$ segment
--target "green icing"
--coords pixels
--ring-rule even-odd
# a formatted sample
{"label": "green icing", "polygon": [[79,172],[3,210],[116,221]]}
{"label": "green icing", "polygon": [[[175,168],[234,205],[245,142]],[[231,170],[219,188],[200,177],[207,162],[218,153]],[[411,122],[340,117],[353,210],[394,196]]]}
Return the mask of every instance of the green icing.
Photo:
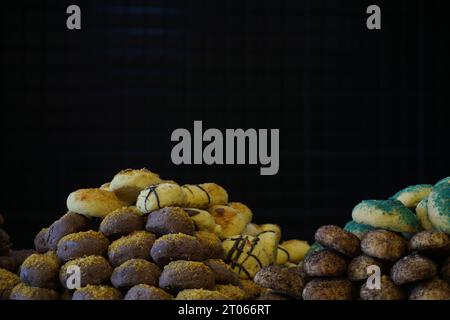
{"label": "green icing", "polygon": [[437,186],[435,186],[431,195],[433,203],[440,215],[446,215],[450,217],[450,184],[446,184],[444,183]]}
{"label": "green icing", "polygon": [[325,247],[324,247],[320,244],[316,242],[314,242],[310,247],[307,252],[306,255],[307,256],[308,256],[313,253],[317,251],[321,251],[325,249]]}
{"label": "green icing", "polygon": [[352,233],[358,234],[362,234],[375,229],[374,227],[367,225],[355,222],[356,221],[351,220],[344,226],[344,230],[345,230]]}
{"label": "green icing", "polygon": [[444,178],[439,181],[435,184],[435,187],[439,186],[443,184],[450,184],[450,177],[445,177],[447,178]]}
{"label": "green icing", "polygon": [[417,191],[421,191],[424,189],[429,189],[433,188],[433,186],[429,184],[417,184],[419,185],[415,185],[409,186],[399,191],[391,197],[391,199],[395,199],[399,196],[404,193],[412,193]]}

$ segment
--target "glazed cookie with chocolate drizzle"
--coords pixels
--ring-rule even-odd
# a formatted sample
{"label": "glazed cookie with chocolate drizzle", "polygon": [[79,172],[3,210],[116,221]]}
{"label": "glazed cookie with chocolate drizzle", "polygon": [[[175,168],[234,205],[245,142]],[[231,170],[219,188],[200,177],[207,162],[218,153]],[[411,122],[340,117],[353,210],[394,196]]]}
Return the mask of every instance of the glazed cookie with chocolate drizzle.
{"label": "glazed cookie with chocolate drizzle", "polygon": [[185,195],[182,189],[179,185],[171,183],[162,183],[157,185],[152,185],[141,191],[138,197],[136,205],[138,209],[142,214],[146,214],[162,208],[171,206],[178,207],[184,207],[186,203]]}
{"label": "glazed cookie with chocolate drizzle", "polygon": [[203,208],[201,209],[208,208],[211,204],[211,199],[209,193],[199,184],[186,184],[181,187],[185,195],[186,199],[186,206],[194,208]]}

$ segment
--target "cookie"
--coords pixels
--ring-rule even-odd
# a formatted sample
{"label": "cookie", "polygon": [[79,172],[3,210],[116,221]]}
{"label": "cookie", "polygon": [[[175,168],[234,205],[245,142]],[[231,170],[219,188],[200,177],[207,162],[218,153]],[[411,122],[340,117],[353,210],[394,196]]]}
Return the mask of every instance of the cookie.
{"label": "cookie", "polygon": [[209,259],[204,261],[204,264],[210,268],[213,272],[215,276],[215,284],[230,284],[238,286],[242,283],[236,273],[231,269],[231,267],[222,260],[218,259]]}
{"label": "cookie", "polygon": [[118,266],[128,260],[133,259],[141,259],[150,260],[150,251],[155,241],[156,237],[152,233],[145,231],[135,231],[128,235],[120,238],[114,241],[109,245],[108,250],[108,254],[109,260],[113,266]]}
{"label": "cookie", "polygon": [[258,225],[254,223],[248,223],[242,233],[242,235],[249,235],[255,237],[264,230]]}
{"label": "cookie", "polygon": [[56,253],[60,260],[65,261],[80,257],[92,255],[96,255],[103,256],[107,252],[109,241],[102,233],[90,230],[89,231],[74,233],[65,236],[58,242],[57,249]]}
{"label": "cookie", "polygon": [[130,288],[126,294],[123,300],[172,300],[173,296],[165,291],[159,288],[145,284],[139,284]]}
{"label": "cookie", "polygon": [[426,198],[427,198],[433,187],[432,185],[428,184],[421,184],[417,185],[410,186],[401,190],[390,198],[398,200],[405,206],[408,208],[413,209],[417,206],[419,202]]}
{"label": "cookie", "polygon": [[103,218],[109,213],[122,207],[123,204],[117,197],[114,193],[104,190],[98,189],[92,188],[94,189],[81,189],[73,192],[68,196],[67,201],[67,207],[69,211],[84,215],[90,217],[94,217]]}
{"label": "cookie", "polygon": [[60,218],[50,225],[50,226],[46,232],[46,240],[47,246],[49,250],[56,250],[59,240],[63,237],[69,234],[88,230],[90,227],[90,221],[86,217],[76,213],[72,212],[68,212]]}
{"label": "cookie", "polygon": [[[291,239],[283,242],[278,245],[277,256],[277,262],[278,260],[278,254],[284,255],[288,258],[286,262],[298,263],[305,258],[306,254],[310,247],[308,242],[300,240],[295,239]],[[282,264],[281,262],[277,264]]]}
{"label": "cookie", "polygon": [[450,238],[446,233],[435,230],[426,230],[428,231],[423,231],[416,234],[411,238],[408,244],[410,252],[418,252],[425,255],[438,256],[448,256],[450,253]]}
{"label": "cookie", "polygon": [[411,291],[409,296],[409,300],[450,300],[450,287],[449,283],[437,278],[417,284]]}
{"label": "cookie", "polygon": [[38,253],[30,255],[23,263],[20,268],[20,278],[22,282],[29,286],[35,287],[48,288],[56,288],[59,283],[58,279],[60,264],[60,262],[56,256],[53,252],[50,252],[46,254],[38,254]]}
{"label": "cookie", "polygon": [[35,248],[38,253],[44,253],[50,250],[48,243],[48,228],[42,228],[35,237],[34,240],[34,244]]}
{"label": "cookie", "polygon": [[406,242],[402,237],[395,233],[389,231],[383,230],[374,230],[366,233],[366,235],[362,238],[361,243],[361,248],[362,252],[369,256],[385,260],[394,261],[404,256],[407,250],[407,246]]}
{"label": "cookie", "polygon": [[359,293],[362,300],[406,300],[406,295],[404,291],[401,287],[396,286],[392,281],[387,275],[382,275],[380,281],[380,288],[369,288],[366,282],[361,286]]}
{"label": "cookie", "polygon": [[418,218],[420,222],[421,226],[424,230],[429,230],[433,229],[433,226],[428,216],[428,199],[426,198],[419,202],[419,203],[416,207],[415,211]]}
{"label": "cookie", "polygon": [[216,223],[212,215],[207,211],[199,209],[193,208],[185,208],[184,210],[188,215],[193,222],[196,231],[205,231],[220,234],[221,230],[221,226]]}
{"label": "cookie", "polygon": [[219,284],[214,287],[214,290],[222,294],[227,297],[231,300],[244,300],[246,297],[246,292],[244,291],[239,287],[234,285],[228,284]]}
{"label": "cookie", "polygon": [[347,270],[347,263],[345,259],[339,254],[333,251],[329,250],[321,250],[313,253],[306,258],[303,265],[304,266],[304,270],[308,276],[315,277],[337,277],[343,275]]}
{"label": "cookie", "polygon": [[349,232],[353,234],[359,238],[360,239],[369,231],[374,230],[375,228],[371,226],[355,222],[356,221],[351,220],[344,226],[344,230]]}
{"label": "cookie", "polygon": [[368,273],[368,267],[375,265],[379,267],[382,273],[385,269],[385,263],[377,259],[363,254],[355,258],[348,264],[347,275],[349,280],[354,281],[362,281],[367,279],[372,273]]}
{"label": "cookie", "polygon": [[239,287],[245,292],[246,296],[245,295],[245,300],[248,300],[253,299],[261,295],[266,289],[255,283],[251,280],[246,279],[242,279],[241,278]]}
{"label": "cookie", "polygon": [[450,184],[450,177],[445,177],[447,178],[444,178],[439,181],[435,184],[435,188],[436,187],[446,184]]}
{"label": "cookie", "polygon": [[184,207],[186,203],[185,195],[181,187],[178,185],[170,183],[163,183],[156,185],[152,185],[148,187],[141,191],[137,199],[136,205],[138,209],[142,214],[146,214],[159,209],[172,206],[177,207]]}
{"label": "cookie", "polygon": [[201,262],[178,260],[180,261],[174,261],[165,266],[159,278],[159,287],[170,292],[177,292],[186,289],[207,289],[212,290],[215,285],[215,274],[211,269]]}
{"label": "cookie", "polygon": [[209,232],[205,231],[196,231],[194,234],[195,238],[199,241],[203,249],[204,259],[224,259],[224,250],[221,242],[218,236],[214,233]]}
{"label": "cookie", "polygon": [[180,291],[175,298],[175,300],[230,300],[228,297],[217,291],[201,289],[187,289]]}
{"label": "cookie", "polygon": [[10,297],[11,300],[60,300],[60,297],[59,293],[52,289],[35,287],[28,286],[24,283],[20,283],[14,287],[11,292]]}
{"label": "cookie", "polygon": [[132,204],[136,203],[137,198],[140,192],[151,185],[155,185],[162,182],[161,178],[156,174],[145,168],[141,169],[129,169],[123,170],[116,174],[110,183],[109,190],[115,193],[120,200],[128,204]]}
{"label": "cookie", "polygon": [[192,208],[199,208],[203,209],[208,208],[211,204],[211,199],[209,193],[199,184],[186,184],[181,187],[185,195],[186,201],[186,206]]}
{"label": "cookie", "polygon": [[122,294],[116,289],[112,287],[105,285],[86,285],[88,286],[78,289],[73,293],[72,300],[122,300]]}
{"label": "cookie", "polygon": [[345,279],[325,279],[317,278],[308,282],[305,286],[303,291],[302,296],[304,300],[353,300],[355,293],[355,289],[353,285],[349,280]]}
{"label": "cookie", "polygon": [[68,281],[73,273],[73,268],[78,267],[80,271],[80,287],[84,287],[88,285],[99,285],[108,282],[111,276],[113,269],[109,263],[104,257],[98,256],[88,256],[86,257],[78,258],[70,261],[64,264],[61,268],[59,272],[59,279],[61,284],[64,288],[68,288]]}
{"label": "cookie", "polygon": [[98,230],[103,233],[107,237],[111,239],[116,239],[121,236],[124,236],[136,231],[144,230],[145,224],[145,219],[140,214],[136,207],[123,207],[112,212],[107,215],[102,221]]}
{"label": "cookie", "polygon": [[158,284],[158,279],[160,275],[161,271],[155,264],[143,259],[133,259],[125,262],[119,266],[115,268],[111,276],[111,283],[117,288],[130,288],[136,285],[141,284],[145,284],[149,285],[154,286]]}
{"label": "cookie", "polygon": [[205,190],[209,195],[209,206],[220,205],[224,205],[228,203],[228,194],[226,190],[222,187],[219,185],[215,183],[203,183],[199,185],[199,186]]}
{"label": "cookie", "polygon": [[0,300],[5,299],[9,299],[10,297],[11,292],[15,286],[19,284],[20,282],[20,278],[15,274],[5,269],[1,268],[0,269]]}
{"label": "cookie", "polygon": [[437,273],[437,265],[430,259],[425,257],[418,254],[413,254],[403,258],[399,260],[392,266],[390,275],[393,282],[397,285],[401,285],[409,283],[431,279],[435,277]]}
{"label": "cookie", "polygon": [[229,206],[241,213],[241,215],[245,218],[246,224],[250,223],[252,221],[253,217],[253,213],[249,207],[242,203],[238,202],[231,202],[227,204]]}
{"label": "cookie", "polygon": [[172,233],[182,233],[190,235],[193,235],[195,228],[194,222],[190,218],[188,214],[180,207],[167,207],[151,212],[148,217],[145,229],[159,236]]}
{"label": "cookie", "polygon": [[208,211],[214,219],[216,224],[220,225],[221,229],[220,235],[222,239],[223,238],[241,234],[244,230],[247,223],[245,218],[240,212],[233,208],[225,205],[216,205],[209,208],[208,207]]}
{"label": "cookie", "polygon": [[319,251],[321,251],[327,249],[320,244],[316,242],[314,242],[310,247],[306,253],[305,258],[307,257],[313,253]]}
{"label": "cookie", "polygon": [[271,289],[274,292],[279,293],[290,296],[296,299],[300,299],[302,295],[302,291],[305,284],[304,279],[299,275],[293,272],[291,272],[286,268],[281,268],[283,267],[272,265],[274,266],[269,266],[262,269],[255,275],[254,280],[255,283],[263,287]]}
{"label": "cookie", "polygon": [[400,201],[393,199],[387,200],[367,200],[363,201],[353,208],[352,217],[355,222],[368,225],[377,228],[385,229],[397,232],[418,232],[420,224],[416,215],[403,205]]}
{"label": "cookie", "polygon": [[428,198],[428,202],[427,206],[429,219],[433,227],[450,235],[450,183],[443,183],[438,186],[434,187]]}
{"label": "cookie", "polygon": [[330,248],[343,254],[349,257],[355,257],[360,254],[360,241],[358,237],[349,232],[342,229],[341,227],[333,225],[327,225],[321,227],[316,231],[315,236],[315,241],[319,243],[323,246]]}
{"label": "cookie", "polygon": [[168,234],[161,237],[156,240],[151,249],[150,254],[152,258],[159,266],[163,266],[172,261],[181,260],[200,261],[204,259],[205,254],[203,250],[203,247],[199,241],[194,237],[189,235],[179,233],[177,234]]}

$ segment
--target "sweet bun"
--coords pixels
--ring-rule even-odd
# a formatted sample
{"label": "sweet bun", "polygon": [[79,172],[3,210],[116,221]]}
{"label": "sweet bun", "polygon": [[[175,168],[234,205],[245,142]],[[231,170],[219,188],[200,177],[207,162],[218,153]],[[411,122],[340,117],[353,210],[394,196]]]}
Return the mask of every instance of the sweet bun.
{"label": "sweet bun", "polygon": [[427,207],[429,220],[436,229],[444,232],[450,235],[450,184],[446,183],[442,183],[436,187],[434,187],[428,198],[428,203]]}
{"label": "sweet bun", "polygon": [[215,220],[211,214],[207,211],[199,209],[193,208],[185,208],[184,210],[188,215],[193,222],[197,231],[205,231],[220,234],[221,230],[221,225],[216,224]]}
{"label": "sweet bun", "polygon": [[401,190],[391,197],[392,199],[396,199],[403,203],[404,206],[414,209],[418,204],[423,199],[427,198],[433,187],[432,185],[426,184],[420,184],[416,185],[410,186]]}
{"label": "sweet bun", "polygon": [[433,229],[433,226],[428,216],[428,199],[426,198],[419,202],[419,203],[416,207],[415,211],[418,218],[423,229],[425,230],[429,230]]}
{"label": "sweet bun", "polygon": [[181,186],[186,198],[186,206],[193,208],[206,208],[210,206],[211,205],[211,201],[209,193],[200,185],[198,184],[188,184]]}
{"label": "sweet bun", "polygon": [[117,197],[114,193],[105,190],[95,189],[80,189],[70,194],[67,199],[67,207],[69,211],[84,215],[89,217],[93,217],[104,218],[108,214],[113,211],[122,207],[123,204]]}
{"label": "sweet bun", "polygon": [[220,236],[223,238],[241,234],[246,226],[246,220],[244,216],[238,211],[231,207],[224,205],[216,205],[209,208],[208,210],[214,219],[216,224],[220,225],[221,229]]}
{"label": "sweet bun", "polygon": [[217,205],[224,205],[228,203],[228,194],[226,190],[222,187],[219,185],[215,183],[203,183],[199,185],[199,186],[205,190],[209,195],[210,202],[209,203],[210,206]]}
{"label": "sweet bun", "polygon": [[386,229],[397,232],[417,232],[420,226],[418,219],[414,213],[413,213],[399,201],[394,199],[387,200],[364,200],[355,207],[352,212],[352,217],[354,221],[377,228]]}
{"label": "sweet bun", "polygon": [[176,207],[184,207],[186,203],[185,195],[182,189],[179,185],[170,183],[163,183],[156,185],[152,185],[148,187],[141,191],[138,197],[136,206],[141,213],[146,214],[151,212],[162,208],[171,206]]}
{"label": "sweet bun", "polygon": [[115,193],[119,199],[128,204],[133,204],[135,203],[140,192],[144,189],[152,185],[158,184],[162,182],[158,175],[150,171],[145,168],[141,169],[128,169],[120,171],[119,173],[115,175],[110,184],[109,190]]}
{"label": "sweet bun", "polygon": [[244,217],[247,222],[245,223],[249,223],[252,221],[253,215],[253,214],[250,208],[244,204],[239,202],[231,202],[227,204],[233,208],[240,212]]}

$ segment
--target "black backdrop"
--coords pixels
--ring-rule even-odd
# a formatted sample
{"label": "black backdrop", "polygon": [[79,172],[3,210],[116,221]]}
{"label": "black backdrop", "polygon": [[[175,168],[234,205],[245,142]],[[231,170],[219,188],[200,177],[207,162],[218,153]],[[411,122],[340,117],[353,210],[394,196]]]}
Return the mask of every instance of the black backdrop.
{"label": "black backdrop", "polygon": [[[448,89],[449,53],[447,49],[448,28],[444,1],[312,1],[210,1],[118,1],[40,1],[3,1],[2,67],[1,184],[1,211],[7,219],[7,228],[17,247],[30,247],[35,233],[64,213],[67,194],[78,188],[102,185],[122,168],[146,166],[166,178],[186,182],[216,181],[226,187],[232,199],[246,203],[253,209],[256,222],[275,222],[283,227],[285,237],[311,238],[315,229],[325,223],[342,224],[349,220],[352,207],[362,199],[388,197],[402,187],[417,183],[432,183],[448,174],[449,108]],[[277,176],[260,176],[258,166],[175,166],[170,162],[171,132],[180,127],[192,129],[193,120],[202,120],[205,128],[280,128],[280,170]],[[82,10],[82,31],[67,31],[65,24],[68,4],[79,4]],[[369,31],[365,26],[367,5],[379,4],[382,10],[382,31]]]}

